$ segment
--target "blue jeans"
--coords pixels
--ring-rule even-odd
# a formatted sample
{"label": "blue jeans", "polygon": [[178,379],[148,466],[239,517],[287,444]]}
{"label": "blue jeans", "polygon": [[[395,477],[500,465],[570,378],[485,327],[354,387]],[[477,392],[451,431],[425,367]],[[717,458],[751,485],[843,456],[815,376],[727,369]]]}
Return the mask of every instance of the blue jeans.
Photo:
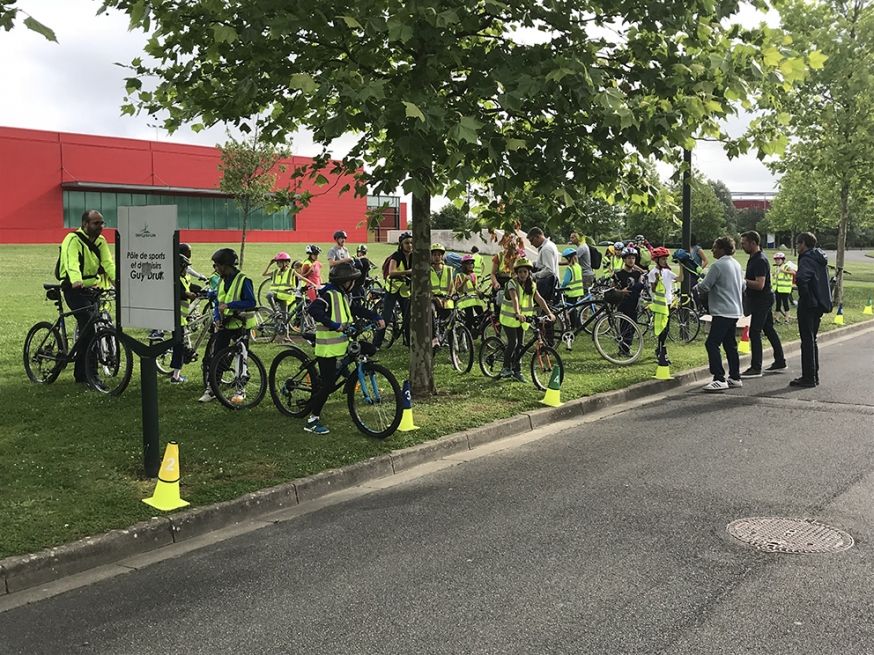
{"label": "blue jeans", "polygon": [[709,334],[705,344],[708,355],[710,372],[713,376],[714,380],[725,381],[725,371],[722,364],[721,348],[725,350],[729,371],[729,377],[736,380],[740,380],[740,367],[736,336],[736,327],[738,319],[718,316],[713,315]]}

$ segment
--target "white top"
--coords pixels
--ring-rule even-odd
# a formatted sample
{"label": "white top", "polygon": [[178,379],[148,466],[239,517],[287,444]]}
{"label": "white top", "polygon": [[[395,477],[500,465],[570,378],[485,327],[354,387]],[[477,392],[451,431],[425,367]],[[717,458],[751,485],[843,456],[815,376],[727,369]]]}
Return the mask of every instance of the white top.
{"label": "white top", "polygon": [[337,261],[350,258],[351,256],[347,248],[336,245],[329,249],[327,256],[328,261]]}
{"label": "white top", "polygon": [[651,287],[655,284],[660,274],[665,291],[665,300],[668,307],[673,301],[674,296],[673,291],[673,284],[677,277],[670,268],[666,268],[660,269],[656,267],[649,271],[648,276],[648,280]]}
{"label": "white top", "polygon": [[547,237],[538,250],[537,270],[533,273],[533,277],[537,279],[544,277],[551,273],[557,280],[559,277],[559,262],[560,258],[558,250],[555,244]]}

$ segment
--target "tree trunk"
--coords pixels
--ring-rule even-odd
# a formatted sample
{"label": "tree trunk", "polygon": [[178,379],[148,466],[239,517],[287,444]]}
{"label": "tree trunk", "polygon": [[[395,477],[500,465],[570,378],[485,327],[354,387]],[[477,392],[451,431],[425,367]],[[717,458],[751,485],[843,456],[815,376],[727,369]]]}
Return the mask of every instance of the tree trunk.
{"label": "tree trunk", "polygon": [[411,300],[410,305],[410,333],[411,339],[409,369],[412,395],[418,399],[430,397],[435,391],[433,372],[432,339],[432,322],[430,269],[430,195],[418,196],[414,194],[412,201],[413,239],[414,246],[412,260],[413,267]]}
{"label": "tree trunk", "polygon": [[244,256],[244,252],[246,240],[247,226],[248,218],[250,211],[250,206],[248,202],[244,206],[242,225],[241,242],[239,257],[239,267],[241,271],[243,268]]}
{"label": "tree trunk", "polygon": [[833,302],[837,305],[841,305],[843,292],[842,286],[845,256],[849,217],[849,181],[845,179],[841,184],[840,195],[840,219],[836,249],[835,272],[836,282]]}

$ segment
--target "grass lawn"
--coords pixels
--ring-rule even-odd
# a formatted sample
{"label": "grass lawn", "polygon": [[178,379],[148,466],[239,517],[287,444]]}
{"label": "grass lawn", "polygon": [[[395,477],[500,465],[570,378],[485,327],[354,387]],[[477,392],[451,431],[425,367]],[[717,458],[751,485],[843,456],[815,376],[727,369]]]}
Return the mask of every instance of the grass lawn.
{"label": "grass lawn", "polygon": [[[0,419],[0,557],[29,552],[114,528],[123,527],[154,515],[155,511],[139,501],[152,493],[153,481],[141,478],[142,450],[138,368],[128,389],[120,398],[105,398],[73,384],[71,367],[51,386],[29,384],[22,366],[22,347],[27,328],[39,320],[54,320],[54,306],[44,299],[41,283],[51,281],[57,246],[0,246],[0,273],[7,282],[0,306],[0,379],[7,406]],[[332,431],[326,438],[303,433],[303,421],[286,418],[274,408],[268,396],[255,410],[233,413],[214,403],[201,405],[194,401],[201,393],[198,364],[190,365],[188,385],[172,386],[160,380],[161,439],[180,441],[183,496],[195,506],[225,500],[262,488],[540,407],[541,392],[529,385],[487,381],[476,367],[465,376],[451,370],[446,353],[439,353],[436,368],[438,397],[414,405],[415,420],[422,430],[396,434],[384,442],[370,441],[357,432],[339,395],[328,404],[322,418]],[[565,400],[623,387],[650,378],[656,366],[650,343],[641,361],[631,367],[616,368],[601,359],[584,336],[571,352],[560,351],[568,369],[562,392]],[[853,264],[845,306],[847,324],[863,320],[862,309],[874,284],[874,264]],[[669,348],[675,371],[706,363],[701,336],[694,344]],[[251,244],[246,247],[247,272],[258,281],[264,265],[281,247],[271,244]],[[379,358],[404,379],[408,361],[397,346]],[[210,271],[209,256],[219,244],[194,244],[194,266],[202,272]],[[281,347],[257,345],[255,349],[267,366]],[[376,244],[369,251],[378,265],[392,248]],[[295,257],[302,255],[302,245],[283,246]],[[792,325],[780,327],[785,339],[795,338]],[[822,330],[833,327],[827,318]]]}

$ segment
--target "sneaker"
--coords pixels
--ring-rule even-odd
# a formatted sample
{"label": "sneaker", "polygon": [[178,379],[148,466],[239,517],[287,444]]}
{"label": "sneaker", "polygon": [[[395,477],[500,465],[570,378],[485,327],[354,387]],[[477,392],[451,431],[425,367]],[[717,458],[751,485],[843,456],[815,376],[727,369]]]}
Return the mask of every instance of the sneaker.
{"label": "sneaker", "polygon": [[727,382],[718,380],[714,380],[709,383],[703,387],[703,390],[709,392],[714,392],[726,390],[730,387]]}
{"label": "sneaker", "polygon": [[729,377],[727,380],[728,388],[742,388],[743,384],[742,380],[738,379],[734,379]]}
{"label": "sneaker", "polygon": [[750,367],[741,373],[741,379],[754,378],[759,378],[763,376],[762,370]]}
{"label": "sneaker", "polygon": [[785,361],[781,362],[777,362],[775,361],[765,370],[769,372],[781,371],[787,369],[787,365]]}
{"label": "sneaker", "polygon": [[499,380],[500,379],[508,379],[513,377],[513,373],[511,369],[503,368],[498,375]]}
{"label": "sneaker", "polygon": [[817,383],[814,381],[803,377],[799,377],[790,381],[789,386],[798,387],[811,388],[817,386]]}
{"label": "sneaker", "polygon": [[321,424],[318,418],[311,418],[307,420],[304,429],[307,432],[319,435],[324,435],[329,433],[329,429],[325,426]]}
{"label": "sneaker", "polygon": [[515,380],[522,383],[527,383],[527,381],[525,377],[520,373],[522,372],[513,372],[511,375],[511,379]]}
{"label": "sneaker", "polygon": [[182,384],[186,382],[188,378],[184,376],[180,375],[178,376],[171,376],[170,381],[171,384]]}
{"label": "sneaker", "polygon": [[198,402],[203,403],[212,401],[215,397],[211,391],[208,388],[198,400]]}

